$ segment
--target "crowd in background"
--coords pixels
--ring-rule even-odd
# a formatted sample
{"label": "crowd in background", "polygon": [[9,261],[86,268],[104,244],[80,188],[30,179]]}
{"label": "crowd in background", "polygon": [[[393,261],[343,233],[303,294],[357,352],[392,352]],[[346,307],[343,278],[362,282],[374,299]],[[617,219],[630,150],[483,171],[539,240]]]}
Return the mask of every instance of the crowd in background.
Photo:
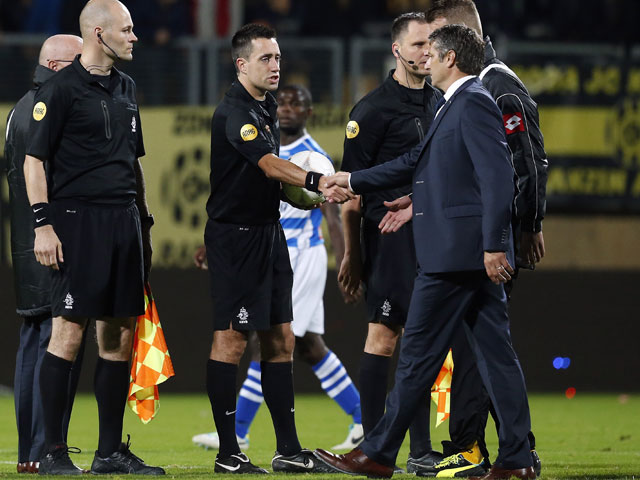
{"label": "crowd in background", "polygon": [[[489,0],[477,0],[477,4],[486,31],[495,37],[503,35],[514,41],[521,40],[635,43],[638,39],[635,21],[640,17],[640,2],[633,0],[538,0],[534,1],[520,0],[501,2]],[[245,0],[243,22],[261,22],[273,26],[280,35],[303,36],[328,36],[349,37],[355,35],[387,38],[389,21],[401,13],[414,10],[425,10],[431,5],[429,0]],[[77,17],[86,0],[0,0],[0,32],[53,34],[78,32]],[[125,0],[135,22],[136,33],[142,42],[164,45],[177,37],[194,34],[198,0]]]}

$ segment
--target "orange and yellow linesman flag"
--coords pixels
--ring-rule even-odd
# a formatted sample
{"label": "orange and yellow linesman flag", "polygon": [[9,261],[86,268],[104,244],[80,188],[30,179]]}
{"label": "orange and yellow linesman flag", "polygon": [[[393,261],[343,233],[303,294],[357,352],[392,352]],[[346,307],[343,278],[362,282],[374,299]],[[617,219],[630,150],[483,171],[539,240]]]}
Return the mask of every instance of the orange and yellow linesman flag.
{"label": "orange and yellow linesman flag", "polygon": [[431,390],[431,398],[437,406],[436,423],[436,428],[447,419],[449,418],[450,414],[451,383],[454,364],[453,364],[452,353],[450,349],[441,369]]}
{"label": "orange and yellow linesman flag", "polygon": [[128,405],[145,424],[153,419],[159,408],[159,394],[158,385],[175,374],[153,297],[148,283],[145,287],[145,314],[137,317],[133,346]]}

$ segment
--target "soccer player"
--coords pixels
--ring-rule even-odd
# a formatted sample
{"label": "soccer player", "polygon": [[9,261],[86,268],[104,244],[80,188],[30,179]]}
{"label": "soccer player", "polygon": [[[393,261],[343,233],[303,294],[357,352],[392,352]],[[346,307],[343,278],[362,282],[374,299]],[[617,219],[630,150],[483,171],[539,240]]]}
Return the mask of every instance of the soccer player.
{"label": "soccer player", "polygon": [[277,105],[271,92],[277,89],[280,78],[280,51],[273,29],[249,23],[236,32],[232,39],[232,52],[237,78],[215,111],[211,127],[211,194],[207,203],[208,220],[205,232],[205,243],[211,282],[214,333],[207,369],[207,389],[220,442],[214,470],[221,473],[268,473],[256,466],[240,451],[235,432],[236,390],[237,366],[245,350],[249,332],[257,331],[260,342],[262,391],[273,420],[278,448],[271,464],[275,472],[316,472],[322,469],[310,450],[300,448],[295,425],[292,362],[295,339],[291,328],[293,276],[286,241],[279,219],[281,182],[321,192],[329,202],[342,202],[354,197],[345,188],[326,188],[327,178],[316,172],[308,172],[279,157],[280,133],[276,115]]}
{"label": "soccer player", "polygon": [[[293,316],[292,329],[295,336],[295,351],[313,370],[324,390],[353,419],[345,442],[332,447],[339,450],[355,448],[364,436],[361,422],[360,395],[339,358],[326,345],[322,336],[324,332],[324,313],[323,298],[327,272],[327,254],[321,232],[322,217],[326,217],[337,266],[342,261],[344,246],[338,205],[325,203],[318,209],[302,210],[282,201],[280,205],[280,221],[285,234],[294,276],[292,293],[293,305]],[[280,89],[277,96],[278,106],[277,112],[280,125],[281,137],[280,158],[289,158],[296,153],[311,150],[327,155],[306,130],[306,122],[312,112],[312,101],[310,92],[301,85],[288,85]],[[259,352],[252,344],[252,360],[245,380],[239,394],[236,415],[236,433],[239,446],[246,450],[249,445],[249,428],[264,398],[262,392]],[[193,442],[206,448],[219,448],[219,438],[217,432],[194,435]],[[204,257],[201,249],[196,256],[196,264],[202,268]],[[351,302],[357,299],[343,291],[346,301]]]}

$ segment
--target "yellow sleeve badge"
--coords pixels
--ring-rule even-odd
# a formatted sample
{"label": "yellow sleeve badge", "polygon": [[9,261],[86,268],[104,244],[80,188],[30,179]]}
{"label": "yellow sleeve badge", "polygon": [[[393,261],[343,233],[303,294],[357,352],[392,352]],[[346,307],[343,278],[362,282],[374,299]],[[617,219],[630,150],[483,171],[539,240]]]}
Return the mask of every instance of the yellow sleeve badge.
{"label": "yellow sleeve badge", "polygon": [[254,125],[250,124],[246,124],[241,127],[240,134],[242,138],[245,142],[250,141],[256,138],[258,134],[258,130],[257,129]]}
{"label": "yellow sleeve badge", "polygon": [[359,133],[359,126],[357,122],[353,120],[352,120],[350,121],[349,121],[346,127],[346,136],[348,139],[352,139],[356,137]]}
{"label": "yellow sleeve badge", "polygon": [[38,102],[38,103],[34,105],[33,112],[33,116],[34,120],[39,121],[40,121],[45,117],[47,110],[46,104],[43,102]]}

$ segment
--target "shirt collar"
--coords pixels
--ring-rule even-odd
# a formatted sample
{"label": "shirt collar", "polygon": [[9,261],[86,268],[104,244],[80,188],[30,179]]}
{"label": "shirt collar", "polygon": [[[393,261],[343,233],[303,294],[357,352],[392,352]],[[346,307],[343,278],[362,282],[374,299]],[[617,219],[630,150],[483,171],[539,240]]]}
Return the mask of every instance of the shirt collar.
{"label": "shirt collar", "polygon": [[447,90],[444,95],[445,101],[448,101],[463,84],[467,81],[478,76],[474,75],[467,75],[453,82]]}
{"label": "shirt collar", "polygon": [[497,55],[495,50],[492,44],[491,40],[489,36],[485,36],[484,41],[485,45],[484,58],[484,64],[486,65],[490,63],[495,59],[497,58]]}
{"label": "shirt collar", "polygon": [[36,86],[40,86],[44,83],[56,73],[55,71],[41,65],[37,65],[34,73],[33,82]]}
{"label": "shirt collar", "polygon": [[[84,67],[80,61],[80,54],[77,54],[74,60],[69,68],[74,68],[86,83],[98,83],[94,76],[89,73]],[[111,85],[111,79],[121,73],[113,65],[111,68],[110,75],[104,77],[110,79],[109,81]]]}
{"label": "shirt collar", "polygon": [[[235,80],[228,92],[228,95],[234,98],[238,98],[248,103],[255,102],[255,104],[262,108],[262,104],[250,94],[239,80]],[[277,105],[275,98],[271,92],[266,92],[265,99],[265,111],[275,120],[276,117]]]}
{"label": "shirt collar", "polygon": [[304,142],[307,141],[310,137],[305,127],[303,130],[303,134],[301,137],[286,145],[281,144],[281,148],[292,149],[296,148],[297,147]]}

